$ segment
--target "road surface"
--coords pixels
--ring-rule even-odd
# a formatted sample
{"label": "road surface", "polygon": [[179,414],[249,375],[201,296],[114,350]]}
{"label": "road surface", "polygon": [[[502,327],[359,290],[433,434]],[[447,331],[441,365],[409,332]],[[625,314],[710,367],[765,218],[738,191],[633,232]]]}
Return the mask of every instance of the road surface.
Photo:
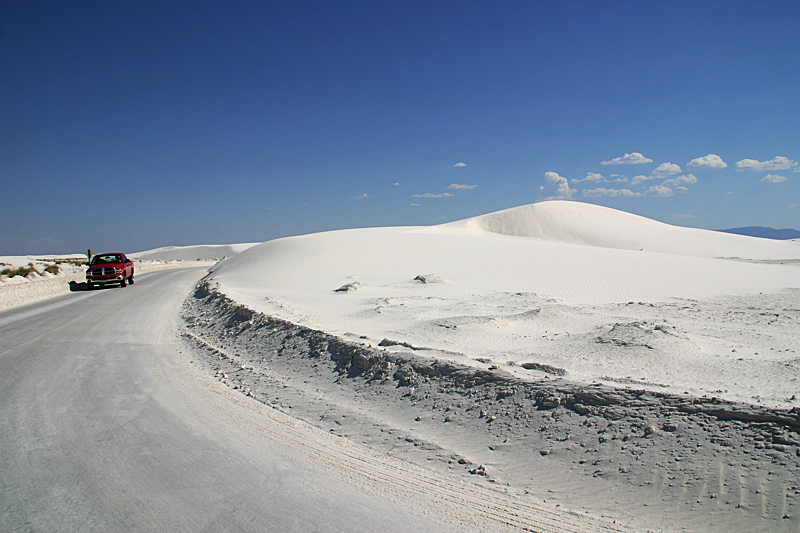
{"label": "road surface", "polygon": [[133,286],[70,294],[0,312],[0,531],[345,531],[349,532],[432,531],[507,531],[534,527],[541,531],[606,531],[605,527],[571,518],[561,528],[558,514],[540,516],[538,510],[509,503],[502,495],[446,480],[321,431],[263,405],[198,372],[176,338],[176,319],[181,303],[205,269],[180,269],[141,274]]}

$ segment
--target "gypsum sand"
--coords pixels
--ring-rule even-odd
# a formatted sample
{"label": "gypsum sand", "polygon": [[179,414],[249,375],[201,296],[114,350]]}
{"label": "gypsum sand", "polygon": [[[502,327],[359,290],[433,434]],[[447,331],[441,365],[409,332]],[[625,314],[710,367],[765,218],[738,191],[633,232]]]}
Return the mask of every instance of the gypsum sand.
{"label": "gypsum sand", "polygon": [[483,369],[422,357],[409,350],[396,353],[396,342],[387,339],[381,347],[372,347],[256,313],[202,282],[184,304],[184,339],[197,363],[220,381],[261,402],[325,430],[434,471],[492,486],[539,503],[652,531],[797,531],[800,527],[800,413],[719,400],[575,382],[557,375],[559,370],[531,362],[531,380],[523,380],[493,366]]}

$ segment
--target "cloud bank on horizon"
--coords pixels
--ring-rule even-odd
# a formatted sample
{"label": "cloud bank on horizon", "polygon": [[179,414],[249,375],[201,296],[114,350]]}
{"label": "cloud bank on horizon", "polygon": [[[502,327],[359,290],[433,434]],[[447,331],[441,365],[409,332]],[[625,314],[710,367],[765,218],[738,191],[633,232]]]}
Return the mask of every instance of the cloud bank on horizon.
{"label": "cloud bank on horizon", "polygon": [[[599,172],[588,171],[585,177],[569,179],[554,171],[547,171],[543,174],[544,183],[539,186],[540,200],[564,200],[610,198],[667,198],[690,193],[690,186],[696,185],[700,180],[694,172],[721,170],[730,167],[718,154],[711,154],[691,159],[684,166],[668,161],[660,163],[648,173],[637,174],[630,177],[621,173],[612,173],[607,176]],[[777,156],[767,161],[745,158],[735,163],[734,167],[738,172],[749,171],[766,174],[757,181],[761,183],[777,184],[789,181],[787,176],[771,173],[777,171],[800,172],[800,163],[785,156]],[[643,165],[654,164],[655,160],[639,152],[632,152],[600,162],[601,166],[624,165]],[[411,194],[412,198],[436,199],[454,197],[454,193],[444,192],[438,193],[426,192]],[[447,190],[474,190],[479,185],[451,183]],[[692,214],[672,214],[665,218],[690,220],[698,217]],[[468,167],[465,163],[460,162],[451,166],[455,168]],[[597,186],[601,184],[623,184],[628,186]],[[641,185],[652,180],[659,183]],[[797,204],[786,205],[789,209]],[[411,204],[416,208],[422,204]],[[684,168],[693,170],[685,173]],[[369,197],[365,195],[357,199]]]}
{"label": "cloud bank on horizon", "polygon": [[[568,179],[553,171],[544,172],[544,183],[539,189],[543,195],[542,200],[553,200],[574,199],[578,196],[585,198],[618,197],[641,198],[649,197],[664,198],[691,192],[689,186],[698,184],[699,178],[693,173],[685,173],[680,165],[667,161],[660,164],[650,172],[629,177],[623,174],[612,173],[607,177],[600,173],[588,171],[586,177]],[[764,162],[753,159],[743,159],[735,163],[736,170],[740,172],[747,170],[761,173],[784,170],[794,172],[800,172],[800,164],[785,156],[777,156],[770,160]],[[705,156],[695,158],[686,163],[685,168],[696,171],[728,169],[728,165],[718,154],[709,154]],[[636,165],[653,164],[655,160],[637,152],[632,152],[599,163],[604,166],[615,165]],[[770,173],[758,180],[763,183],[776,184],[790,181],[787,176]],[[575,184],[628,183],[630,187],[601,187],[587,188],[585,184],[581,189],[570,187],[570,183]],[[635,188],[646,182],[660,180],[657,184]],[[693,215],[673,215],[672,218],[694,218]]]}

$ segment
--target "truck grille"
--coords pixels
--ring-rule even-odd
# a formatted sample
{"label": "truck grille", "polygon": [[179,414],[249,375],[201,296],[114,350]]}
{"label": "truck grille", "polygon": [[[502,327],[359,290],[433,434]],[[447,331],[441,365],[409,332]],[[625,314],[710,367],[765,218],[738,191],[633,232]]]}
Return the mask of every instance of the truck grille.
{"label": "truck grille", "polygon": [[107,267],[97,268],[91,270],[90,275],[93,276],[112,276],[115,274],[115,270],[112,266],[111,268]]}

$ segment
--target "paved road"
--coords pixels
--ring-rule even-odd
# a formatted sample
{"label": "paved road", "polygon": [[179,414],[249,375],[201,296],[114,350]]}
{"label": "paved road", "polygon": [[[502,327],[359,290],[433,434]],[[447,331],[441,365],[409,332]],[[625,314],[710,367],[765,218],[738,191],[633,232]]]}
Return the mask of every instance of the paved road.
{"label": "paved road", "polygon": [[0,531],[453,531],[437,513],[422,518],[415,497],[385,490],[379,482],[347,481],[347,471],[336,466],[337,452],[326,453],[325,440],[315,441],[311,454],[304,444],[314,430],[271,410],[198,373],[174,339],[174,321],[181,302],[204,269],[183,269],[142,274],[132,287],[73,293],[35,304],[0,312]]}

